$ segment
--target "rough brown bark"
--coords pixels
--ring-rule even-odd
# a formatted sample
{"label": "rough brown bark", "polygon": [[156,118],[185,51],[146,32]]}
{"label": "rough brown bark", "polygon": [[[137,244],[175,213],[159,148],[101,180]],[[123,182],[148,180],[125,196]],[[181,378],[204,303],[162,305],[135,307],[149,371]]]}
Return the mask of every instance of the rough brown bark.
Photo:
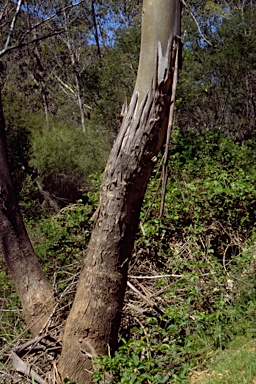
{"label": "rough brown bark", "polygon": [[[165,136],[168,123],[174,66],[179,39],[180,31],[180,2],[172,0],[160,0],[150,6],[156,10],[158,3],[175,3],[177,8],[174,15],[175,21],[171,28],[169,19],[169,34],[158,46],[158,55],[155,48],[153,66],[155,70],[151,86],[149,81],[148,90],[141,103],[138,87],[136,87],[127,113],[124,119],[118,136],[111,152],[104,174],[97,216],[88,249],[71,312],[67,320],[63,341],[62,355],[59,362],[59,370],[63,379],[66,377],[80,384],[91,382],[92,363],[90,356],[101,355],[107,352],[108,346],[113,353],[117,346],[117,338],[127,279],[128,265],[134,242],[139,220],[140,211],[148,180]],[[162,54],[161,44],[165,47]]]}
{"label": "rough brown bark", "polygon": [[7,153],[5,135],[5,124],[0,91],[0,249],[6,261],[10,273],[13,279],[22,304],[24,316],[28,326],[34,336],[41,331],[48,319],[54,309],[55,301],[53,297],[53,291],[48,282],[40,266],[32,247],[27,233],[19,210],[11,180],[7,158]]}

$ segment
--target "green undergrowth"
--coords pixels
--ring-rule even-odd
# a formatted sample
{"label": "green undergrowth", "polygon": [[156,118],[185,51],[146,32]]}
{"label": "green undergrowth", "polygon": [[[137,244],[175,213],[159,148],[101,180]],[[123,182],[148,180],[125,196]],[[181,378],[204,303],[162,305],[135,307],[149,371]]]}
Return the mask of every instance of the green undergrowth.
{"label": "green undergrowth", "polygon": [[[154,293],[154,299],[165,314],[160,319],[154,311],[138,321],[129,339],[122,339],[118,350],[114,356],[106,356],[96,361],[98,369],[94,374],[95,383],[103,383],[103,375],[111,375],[113,383],[184,383],[189,382],[194,369],[201,370],[206,369],[214,353],[225,351],[232,341],[247,334],[250,330],[252,338],[256,330],[255,315],[256,296],[255,285],[255,262],[256,252],[255,245],[256,171],[254,166],[256,159],[255,144],[251,143],[242,146],[218,132],[191,133],[183,138],[177,130],[174,135],[171,146],[169,167],[170,171],[166,197],[164,218],[159,219],[161,193],[160,188],[160,171],[156,170],[149,184],[141,217],[142,232],[137,237],[134,254],[133,266],[144,264],[156,274],[170,275],[158,280],[149,287]],[[250,369],[243,374],[249,378],[252,374]]]}
{"label": "green undergrowth", "polygon": [[[114,356],[105,356],[95,361],[94,383],[103,383],[106,376],[110,376],[113,383],[187,383],[207,378],[196,374],[206,371],[209,375],[206,380],[216,380],[211,377],[213,371],[220,375],[225,374],[224,360],[230,357],[229,375],[233,370],[237,340],[244,340],[252,346],[256,330],[255,316],[256,296],[256,241],[255,222],[256,200],[256,157],[255,144],[251,142],[241,145],[219,131],[213,132],[190,133],[184,137],[176,130],[171,145],[169,167],[170,171],[166,196],[164,217],[159,218],[161,194],[160,188],[161,172],[157,167],[151,178],[145,198],[141,218],[140,230],[137,236],[131,263],[132,275],[164,275],[150,282],[143,281],[153,294],[153,299],[164,314],[160,316],[155,311],[143,304],[147,314],[129,313],[128,326],[129,332],[120,331],[119,349]],[[27,227],[37,254],[51,282],[55,284],[56,294],[61,294],[69,283],[71,277],[79,271],[83,262],[93,223],[91,218],[97,204],[100,179],[95,177],[95,189],[88,194],[88,202],[69,205],[56,215],[27,221]],[[242,372],[242,382],[253,383],[255,366],[250,363],[255,349],[245,348],[243,358],[245,362],[244,368],[236,368]],[[11,329],[17,325],[15,332],[21,331],[24,324],[20,319],[3,311],[5,328],[1,327],[1,337],[4,343],[7,334],[11,336]],[[9,278],[4,269],[0,289],[4,291],[12,310],[19,305],[13,289],[9,289]],[[128,292],[127,301],[137,299]]]}
{"label": "green undergrowth", "polygon": [[0,382],[4,384],[10,384],[12,375],[8,373],[11,372],[13,368],[9,358],[9,351],[14,348],[20,341],[30,337],[27,331],[21,308],[21,304],[18,296],[15,290],[15,287],[7,271],[7,269],[0,254]]}
{"label": "green undergrowth", "polygon": [[33,223],[28,223],[28,230],[36,253],[40,260],[49,279],[57,282],[74,273],[81,267],[85,254],[85,252],[90,236],[92,225],[91,217],[94,211],[94,205],[89,203],[85,205],[81,203],[70,205],[61,210],[58,214],[51,217],[47,217],[43,219],[33,227]]}
{"label": "green undergrowth", "polygon": [[89,240],[93,222],[92,216],[96,209],[99,195],[99,188],[101,177],[100,175],[90,176],[91,191],[86,193],[87,201],[85,205],[81,200],[75,204],[71,204],[60,210],[59,213],[52,215],[46,215],[39,220],[34,221],[29,219],[26,223],[26,226],[35,251],[40,260],[49,279],[53,280],[54,273],[59,275],[59,279],[63,271],[63,275],[68,272],[69,275],[75,272],[82,264],[84,258],[87,245]]}
{"label": "green undergrowth", "polygon": [[[0,350],[5,347],[8,343],[12,343],[15,338],[19,337],[20,331],[25,325],[20,306],[21,306],[19,298],[17,294],[13,283],[2,260],[0,258],[0,290],[1,294],[0,301]],[[0,362],[1,364],[1,357]]]}
{"label": "green undergrowth", "polygon": [[[256,334],[255,309],[256,300],[255,279],[255,245],[248,245],[240,255],[238,261],[234,260],[228,271],[224,270],[210,253],[207,258],[201,254],[202,260],[191,254],[191,258],[186,254],[185,258],[178,254],[173,257],[169,265],[169,272],[174,272],[177,277],[171,278],[163,278],[151,287],[151,291],[159,292],[159,286],[163,292],[159,297],[154,299],[165,313],[160,319],[155,312],[144,318],[143,326],[139,325],[132,330],[132,337],[128,340],[124,339],[120,341],[121,346],[114,357],[106,356],[95,362],[102,367],[94,375],[95,382],[101,384],[105,373],[111,374],[114,383],[187,383],[195,368],[203,371],[207,368],[213,354],[220,353],[229,348],[230,343],[238,337],[250,334],[252,339]],[[243,375],[251,375],[250,370]]]}

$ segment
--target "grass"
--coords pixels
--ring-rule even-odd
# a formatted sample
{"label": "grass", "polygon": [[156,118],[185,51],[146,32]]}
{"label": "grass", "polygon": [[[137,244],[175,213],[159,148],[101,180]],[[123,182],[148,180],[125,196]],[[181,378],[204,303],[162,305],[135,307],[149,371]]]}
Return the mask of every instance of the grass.
{"label": "grass", "polygon": [[224,351],[218,351],[214,357],[213,357],[208,369],[200,372],[194,372],[191,377],[190,384],[256,384],[256,339],[248,336],[236,337],[228,346]]}

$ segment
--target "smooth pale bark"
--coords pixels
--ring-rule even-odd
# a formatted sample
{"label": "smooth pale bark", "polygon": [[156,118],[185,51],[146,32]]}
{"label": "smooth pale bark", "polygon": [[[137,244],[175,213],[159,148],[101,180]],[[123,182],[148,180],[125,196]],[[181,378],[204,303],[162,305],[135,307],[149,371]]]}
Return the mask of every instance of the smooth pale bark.
{"label": "smooth pale bark", "polygon": [[[147,55],[150,46],[152,58],[146,59],[142,53],[141,58],[144,64],[140,64],[141,77],[138,81],[128,110],[108,160],[103,179],[97,216],[78,285],[74,302],[66,324],[63,340],[62,354],[59,363],[59,371],[63,379],[66,377],[80,384],[91,383],[92,360],[90,356],[106,354],[109,347],[112,353],[117,348],[117,340],[124,297],[126,287],[128,266],[138,225],[141,206],[149,178],[167,130],[174,68],[177,49],[180,33],[180,0],[145,0],[143,9],[144,17],[142,30],[145,26],[146,14],[150,18],[146,23],[146,31],[142,31],[143,36],[141,49]],[[144,67],[145,73],[149,64],[151,75],[142,80]],[[163,56],[161,46],[167,54]],[[142,93],[146,96],[140,101]],[[157,30],[157,39],[154,35]]]}
{"label": "smooth pale bark", "polygon": [[[163,53],[165,54],[167,48],[167,44],[171,32],[179,36],[180,32],[180,19],[181,6],[179,1],[161,0],[162,1],[150,0],[143,0],[142,17],[142,25],[141,44],[140,57],[136,83],[135,87],[135,91],[139,92],[139,102],[143,99],[148,91],[152,78],[152,74],[156,64],[156,47],[159,41],[161,42]],[[171,22],[171,28],[169,27]]]}
{"label": "smooth pale bark", "polygon": [[72,40],[69,31],[68,27],[69,23],[67,14],[68,13],[64,12],[65,18],[65,25],[64,27],[66,35],[66,39],[64,39],[64,41],[67,46],[72,68],[73,69],[73,73],[75,77],[75,81],[76,85],[75,85],[77,100],[79,108],[80,115],[82,128],[84,133],[86,132],[85,119],[84,105],[82,88],[81,83],[81,78],[79,68],[78,70],[79,64],[79,55],[76,50],[72,43]]}
{"label": "smooth pale bark", "polygon": [[10,273],[13,279],[22,304],[23,312],[27,324],[33,335],[37,335],[45,325],[54,308],[55,302],[53,295],[53,291],[46,278],[40,266],[32,247],[21,216],[16,199],[10,176],[7,155],[5,135],[5,123],[0,92],[0,249],[6,261]]}

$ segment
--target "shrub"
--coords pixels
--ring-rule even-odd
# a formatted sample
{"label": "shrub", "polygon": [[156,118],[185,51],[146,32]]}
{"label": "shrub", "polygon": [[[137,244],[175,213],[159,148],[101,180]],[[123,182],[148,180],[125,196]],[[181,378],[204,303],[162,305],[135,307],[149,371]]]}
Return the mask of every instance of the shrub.
{"label": "shrub", "polygon": [[91,174],[103,170],[108,153],[110,144],[108,140],[108,136],[101,133],[95,132],[91,134],[84,134],[81,130],[76,127],[71,127],[62,122],[54,124],[50,129],[45,128],[41,131],[32,131],[32,156],[31,163],[37,167],[41,175],[46,176],[53,174],[58,174],[62,173],[67,174],[71,173],[86,179]]}

